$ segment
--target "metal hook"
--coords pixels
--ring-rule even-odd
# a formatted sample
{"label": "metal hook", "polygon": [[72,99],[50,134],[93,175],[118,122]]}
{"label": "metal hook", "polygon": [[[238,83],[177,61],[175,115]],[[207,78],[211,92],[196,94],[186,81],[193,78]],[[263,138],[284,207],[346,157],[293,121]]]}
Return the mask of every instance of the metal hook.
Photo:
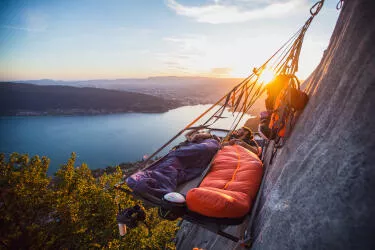
{"label": "metal hook", "polygon": [[322,7],[324,3],[324,0],[323,0],[316,2],[310,9],[310,14],[313,16],[317,15]]}
{"label": "metal hook", "polygon": [[336,9],[339,10],[343,7],[344,1],[345,0],[339,0],[339,1],[336,6]]}

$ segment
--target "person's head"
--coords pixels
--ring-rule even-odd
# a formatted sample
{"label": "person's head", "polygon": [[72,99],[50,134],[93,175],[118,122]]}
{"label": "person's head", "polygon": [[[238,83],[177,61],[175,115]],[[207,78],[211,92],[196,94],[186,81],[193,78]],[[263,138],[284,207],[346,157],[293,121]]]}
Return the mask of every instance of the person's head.
{"label": "person's head", "polygon": [[238,137],[243,138],[245,138],[252,139],[253,135],[252,137],[252,133],[251,129],[245,126],[244,126],[237,130],[237,133],[236,133]]}

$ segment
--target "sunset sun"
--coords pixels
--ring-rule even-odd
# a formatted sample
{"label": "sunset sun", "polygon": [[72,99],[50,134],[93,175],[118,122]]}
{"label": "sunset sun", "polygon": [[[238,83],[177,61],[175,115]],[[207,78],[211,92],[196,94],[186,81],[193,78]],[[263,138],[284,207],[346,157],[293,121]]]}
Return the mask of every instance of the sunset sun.
{"label": "sunset sun", "polygon": [[275,78],[275,72],[272,70],[268,68],[265,68],[265,69],[261,71],[260,76],[259,74],[258,82],[262,84],[267,84]]}

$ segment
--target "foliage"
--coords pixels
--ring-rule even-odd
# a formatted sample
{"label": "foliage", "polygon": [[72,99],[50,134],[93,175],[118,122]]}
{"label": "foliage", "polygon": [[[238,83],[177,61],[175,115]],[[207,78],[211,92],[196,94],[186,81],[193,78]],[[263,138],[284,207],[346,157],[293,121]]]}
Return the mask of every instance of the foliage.
{"label": "foliage", "polygon": [[93,177],[89,168],[84,164],[78,167],[74,167],[75,161],[75,154],[56,172],[54,179],[46,175],[50,160],[45,157],[40,158],[36,156],[30,158],[26,155],[14,153],[6,160],[4,155],[0,153],[0,188],[1,192],[0,209],[0,247],[23,249],[27,248],[36,249],[42,249],[63,248],[67,249],[88,248],[92,249],[99,248],[130,249],[171,249],[175,247],[171,241],[177,229],[176,222],[163,221],[158,218],[156,208],[146,209],[147,218],[145,223],[134,229],[128,230],[128,234],[121,238],[119,237],[116,217],[119,202],[123,207],[134,206],[137,201],[133,200],[131,196],[117,191],[112,188],[122,177],[122,171],[118,168],[114,173],[109,175],[105,174],[97,178]]}

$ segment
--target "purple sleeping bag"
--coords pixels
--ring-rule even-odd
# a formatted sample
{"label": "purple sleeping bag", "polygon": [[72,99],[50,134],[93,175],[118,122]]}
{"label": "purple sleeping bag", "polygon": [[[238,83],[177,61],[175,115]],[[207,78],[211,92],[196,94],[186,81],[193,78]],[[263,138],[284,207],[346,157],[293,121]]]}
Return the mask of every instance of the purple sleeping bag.
{"label": "purple sleeping bag", "polygon": [[178,185],[182,184],[200,175],[205,169],[219,148],[220,147],[219,142],[213,139],[206,139],[199,143],[188,143],[170,152],[164,157],[146,170],[135,173],[126,179],[127,185],[137,193],[147,193],[162,199],[164,194],[175,191]]}

